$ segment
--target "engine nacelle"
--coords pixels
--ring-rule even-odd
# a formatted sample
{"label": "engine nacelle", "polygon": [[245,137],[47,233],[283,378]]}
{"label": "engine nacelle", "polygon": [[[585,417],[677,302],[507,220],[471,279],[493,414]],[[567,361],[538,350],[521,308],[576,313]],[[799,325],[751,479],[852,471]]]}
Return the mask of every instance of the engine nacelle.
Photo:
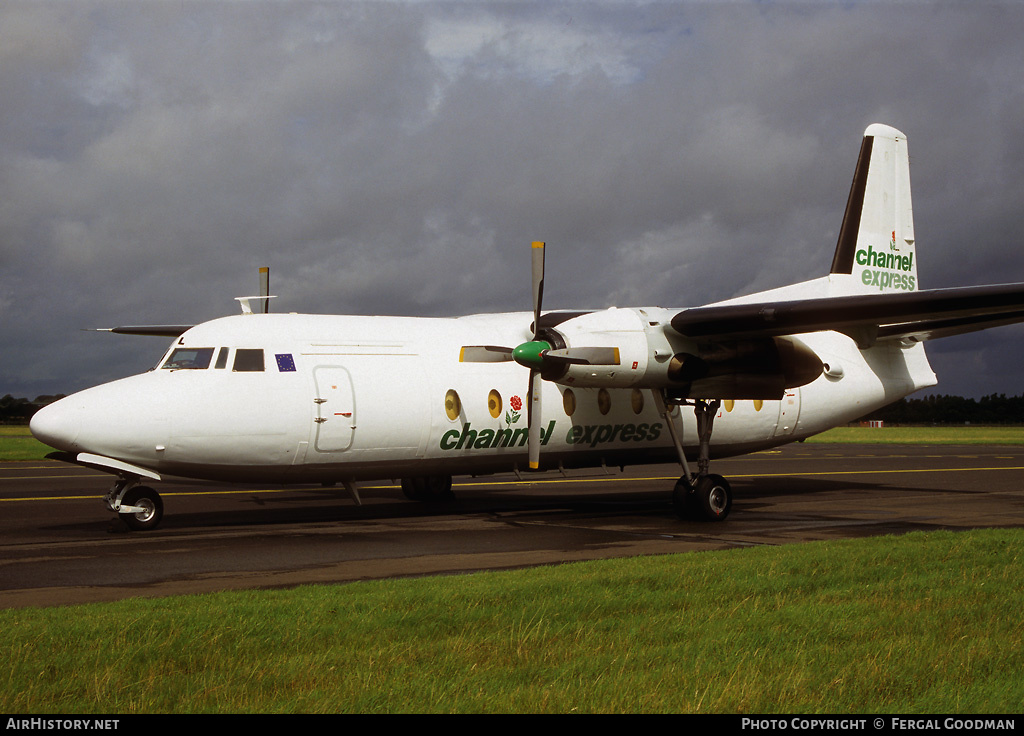
{"label": "engine nacelle", "polygon": [[645,309],[611,309],[575,316],[546,330],[546,338],[554,348],[616,348],[618,360],[616,364],[559,364],[546,367],[542,372],[543,378],[564,385],[582,387],[631,388],[665,388],[675,398],[780,399],[785,390],[810,383],[823,372],[822,361],[803,342],[791,337],[770,337],[705,344],[665,331],[669,320],[665,315],[653,314]]}
{"label": "engine nacelle", "polygon": [[650,343],[642,310],[610,308],[606,310],[579,315],[559,324],[552,330],[548,330],[545,336],[556,349],[565,347],[614,348],[618,353],[618,364],[586,365],[574,364],[556,365],[541,372],[544,378],[566,386],[624,388],[638,385],[645,376],[651,355]]}
{"label": "engine nacelle", "polygon": [[819,357],[803,343],[789,337],[773,337],[714,344],[700,349],[695,353],[678,353],[670,361],[667,375],[672,387],[672,394],[682,398],[757,399],[780,399],[787,389],[805,385],[815,380],[823,372],[823,364]]}

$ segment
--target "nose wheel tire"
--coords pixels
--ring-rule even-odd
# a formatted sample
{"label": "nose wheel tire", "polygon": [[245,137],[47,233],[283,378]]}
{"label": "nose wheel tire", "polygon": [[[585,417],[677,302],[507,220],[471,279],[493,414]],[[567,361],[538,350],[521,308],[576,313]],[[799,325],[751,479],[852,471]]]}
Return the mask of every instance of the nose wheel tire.
{"label": "nose wheel tire", "polygon": [[138,486],[126,492],[121,501],[121,507],[132,507],[142,510],[128,511],[119,511],[119,518],[123,520],[128,528],[135,531],[144,531],[156,528],[162,519],[163,513],[163,503],[159,495],[154,489],[144,486]]}

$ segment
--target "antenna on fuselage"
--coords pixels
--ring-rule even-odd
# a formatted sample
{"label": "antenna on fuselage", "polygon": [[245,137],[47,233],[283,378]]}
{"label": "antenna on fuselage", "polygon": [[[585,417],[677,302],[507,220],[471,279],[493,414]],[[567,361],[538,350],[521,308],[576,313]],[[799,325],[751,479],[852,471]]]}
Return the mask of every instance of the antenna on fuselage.
{"label": "antenna on fuselage", "polygon": [[240,303],[243,314],[253,314],[254,312],[249,300],[262,300],[262,305],[258,310],[264,314],[269,314],[269,300],[276,297],[269,294],[269,267],[261,267],[259,270],[259,296],[235,297]]}
{"label": "antenna on fuselage", "polygon": [[263,297],[263,313],[265,314],[269,313],[269,300],[270,296],[269,285],[269,267],[261,267],[259,270],[259,292],[261,297]]}

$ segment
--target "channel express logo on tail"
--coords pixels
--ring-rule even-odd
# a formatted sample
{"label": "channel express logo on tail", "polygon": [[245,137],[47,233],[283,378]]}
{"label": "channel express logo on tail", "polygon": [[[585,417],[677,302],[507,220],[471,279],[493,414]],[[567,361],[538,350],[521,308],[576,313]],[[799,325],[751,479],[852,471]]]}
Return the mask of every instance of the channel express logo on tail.
{"label": "channel express logo on tail", "polygon": [[916,273],[913,262],[914,252],[903,255],[896,249],[896,234],[894,230],[889,245],[889,251],[876,250],[870,245],[865,249],[858,249],[855,256],[858,265],[867,267],[861,270],[861,280],[865,286],[876,287],[880,290],[891,289],[910,291],[916,290]]}

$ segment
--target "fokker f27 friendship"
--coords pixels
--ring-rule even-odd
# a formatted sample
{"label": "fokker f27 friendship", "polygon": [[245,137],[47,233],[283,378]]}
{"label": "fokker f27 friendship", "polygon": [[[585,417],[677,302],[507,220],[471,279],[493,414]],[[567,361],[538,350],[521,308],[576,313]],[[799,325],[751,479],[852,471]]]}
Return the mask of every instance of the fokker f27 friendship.
{"label": "fokker f27 friendship", "polygon": [[266,308],[267,288],[257,310],[242,298],[243,313],[192,326],[120,327],[114,332],[171,336],[175,340],[154,370],[76,393],[38,411],[30,426],[36,437],[61,451],[57,457],[113,473],[117,478],[104,501],[133,529],[153,529],[164,514],[160,496],[141,481],[170,475],[213,480],[343,484],[358,503],[358,482],[399,477],[406,496],[425,501],[450,495],[453,475],[677,461],[684,470],[671,496],[679,514],[720,521],[729,515],[733,496],[727,480],[709,472],[710,459],[755,451],[814,435],[936,383],[922,341],[1024,321],[1024,284],[919,290],[906,136],[891,127],[875,124],[866,129],[831,268],[822,278],[704,306],[681,308],[648,307],[543,313],[544,243],[532,246],[533,311],[446,318],[272,314]]}

